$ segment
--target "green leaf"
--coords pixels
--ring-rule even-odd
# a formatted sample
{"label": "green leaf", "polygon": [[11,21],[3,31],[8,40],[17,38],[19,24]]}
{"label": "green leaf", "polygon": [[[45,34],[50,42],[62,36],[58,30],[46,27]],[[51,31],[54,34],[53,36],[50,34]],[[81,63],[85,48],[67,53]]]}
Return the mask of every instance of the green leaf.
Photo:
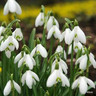
{"label": "green leaf", "polygon": [[35,40],[36,29],[34,28],[31,33],[29,40],[29,47],[31,52],[32,50],[35,46],[35,42],[34,38]]}

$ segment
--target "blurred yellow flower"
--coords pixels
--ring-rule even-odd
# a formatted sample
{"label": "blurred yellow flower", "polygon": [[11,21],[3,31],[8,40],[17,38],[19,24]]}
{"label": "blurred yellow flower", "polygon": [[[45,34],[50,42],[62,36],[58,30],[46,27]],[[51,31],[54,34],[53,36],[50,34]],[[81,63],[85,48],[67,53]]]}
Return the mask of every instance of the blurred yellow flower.
{"label": "blurred yellow flower", "polygon": [[2,68],[0,66],[0,74],[2,72]]}
{"label": "blurred yellow flower", "polygon": [[[52,5],[45,6],[46,12],[46,13],[51,10],[58,16],[64,18],[64,17],[71,18],[75,18],[77,14],[78,15],[79,13],[79,15],[83,13],[87,16],[92,16],[96,15],[96,6],[95,8],[96,4],[96,1],[94,0],[89,0],[85,1],[76,1],[74,2],[60,3]],[[22,13],[20,16],[18,16],[20,19],[33,18],[33,19],[37,17],[36,16],[39,14],[40,10],[40,7],[34,6],[23,6],[21,7],[23,12]],[[3,16],[3,8],[0,12],[0,21],[6,20],[7,21],[8,21],[8,17],[7,16]]]}

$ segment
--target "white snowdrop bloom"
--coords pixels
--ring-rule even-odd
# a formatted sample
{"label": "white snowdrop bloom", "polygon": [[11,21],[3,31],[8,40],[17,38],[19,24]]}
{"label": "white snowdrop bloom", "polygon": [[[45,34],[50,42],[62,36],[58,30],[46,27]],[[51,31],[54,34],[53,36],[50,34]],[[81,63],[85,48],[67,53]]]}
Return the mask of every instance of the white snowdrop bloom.
{"label": "white snowdrop bloom", "polygon": [[17,50],[19,48],[19,44],[17,40],[12,36],[9,36],[6,40],[1,42],[0,51],[4,51],[5,49],[5,53],[8,58],[12,57],[11,56],[11,52],[14,51],[15,48],[15,46]]}
{"label": "white snowdrop bloom", "polygon": [[20,5],[14,0],[7,0],[7,1],[4,7],[4,15],[6,15],[10,12],[9,11],[13,13],[21,14],[22,12]]}
{"label": "white snowdrop bloom", "polygon": [[67,74],[67,71],[68,67],[66,63],[66,62],[61,59],[60,60],[59,62],[56,58],[52,64],[52,68],[51,71],[52,73],[55,69],[56,64],[58,63],[59,65],[59,70],[60,70],[66,74]]}
{"label": "white snowdrop bloom", "polygon": [[40,44],[36,44],[38,45],[32,50],[30,55],[33,57],[35,54],[36,53],[40,54],[43,58],[46,58],[48,54],[46,49]]}
{"label": "white snowdrop bloom", "polygon": [[29,69],[33,69],[33,66],[37,65],[36,64],[35,59],[34,61],[34,57],[33,59],[29,54],[26,54],[24,57],[19,60],[18,64],[18,68],[19,68],[23,65],[21,64],[25,64]]}
{"label": "white snowdrop bloom", "polygon": [[61,33],[57,26],[55,25],[53,25],[51,29],[49,31],[47,35],[47,39],[49,39],[53,36],[52,35],[57,39],[59,39],[60,42],[61,40]]}
{"label": "white snowdrop bloom", "polygon": [[76,89],[74,88],[79,87],[79,90],[81,94],[86,94],[86,93],[88,89],[88,85],[92,87],[93,88],[95,88],[95,85],[93,81],[84,76],[80,77],[74,81],[72,85],[72,89]]}
{"label": "white snowdrop bloom", "polygon": [[21,79],[22,85],[23,87],[26,81],[26,85],[30,88],[28,89],[32,89],[32,86],[33,84],[36,85],[36,81],[39,81],[39,78],[36,73],[33,72],[29,70],[27,71],[23,74],[23,75]]}
{"label": "white snowdrop bloom", "polygon": [[21,29],[22,28],[16,28],[14,32],[13,31],[12,36],[18,40],[19,41],[21,41],[23,39],[23,35]]}
{"label": "white snowdrop bloom", "polygon": [[19,44],[17,40],[12,36],[9,36],[5,41],[1,43],[0,50],[1,51],[3,51],[7,49],[7,47],[10,51],[14,51],[15,47],[16,47],[17,50],[19,48]]}
{"label": "white snowdrop bloom", "polygon": [[68,28],[66,28],[62,36],[63,36],[64,39],[65,37],[65,43],[69,45],[72,43],[74,36],[74,32],[72,31]]}
{"label": "white snowdrop bloom", "polygon": [[75,26],[73,30],[74,34],[74,41],[77,42],[79,41],[84,44],[86,43],[86,37],[84,33],[80,28],[79,26]]}
{"label": "white snowdrop bloom", "polygon": [[[58,45],[56,50],[55,53],[63,52],[63,47],[60,45]],[[65,50],[64,51],[64,58],[66,61],[67,58]]]}
{"label": "white snowdrop bloom", "polygon": [[24,53],[24,55],[21,51],[15,58],[14,61],[14,63],[16,63],[22,58],[24,58],[22,57],[26,55],[25,51]]}
{"label": "white snowdrop bloom", "polygon": [[1,35],[5,30],[5,27],[1,26],[0,27],[0,37]]}
{"label": "white snowdrop bloom", "polygon": [[79,26],[75,26],[73,30],[71,31],[69,28],[65,34],[65,43],[69,45],[71,44],[73,40],[76,42],[80,42],[84,44],[86,43],[86,37],[84,33],[80,28]]}
{"label": "white snowdrop bloom", "polygon": [[[87,60],[89,60],[87,59],[87,55],[86,54],[81,56],[80,58],[78,58],[75,64],[79,64],[79,67],[80,69],[85,70],[87,66]],[[79,63],[80,63],[80,64]]]}
{"label": "white snowdrop bloom", "polygon": [[48,31],[52,28],[53,24],[53,22],[55,22],[57,27],[59,28],[59,24],[58,21],[53,17],[55,16],[50,16],[50,17],[47,23],[47,31]]}
{"label": "white snowdrop bloom", "polygon": [[36,27],[41,26],[44,24],[44,13],[42,12],[40,12],[35,21],[35,25]]}
{"label": "white snowdrop bloom", "polygon": [[93,65],[94,68],[96,68],[96,62],[94,58],[94,56],[91,52],[89,55],[89,59],[92,66]]}
{"label": "white snowdrop bloom", "polygon": [[3,92],[4,96],[5,96],[9,95],[12,90],[12,83],[14,88],[19,94],[21,93],[21,89],[19,85],[13,80],[14,81],[9,80],[6,85]]}
{"label": "white snowdrop bloom", "polygon": [[47,87],[51,87],[55,84],[59,82],[63,82],[62,83],[63,88],[65,85],[69,87],[70,86],[68,78],[61,72],[63,71],[58,70],[54,70],[50,76],[48,77],[47,84],[46,83]]}
{"label": "white snowdrop bloom", "polygon": [[[84,52],[84,48],[82,44],[79,42],[74,42],[74,50],[77,54],[78,50],[81,50],[82,48],[82,52]],[[69,47],[68,54],[71,54],[72,47],[72,43]]]}
{"label": "white snowdrop bloom", "polygon": [[[79,58],[77,59],[76,64],[79,64],[80,62],[79,68],[85,70],[87,66],[87,64],[88,58],[86,54],[84,55],[83,55]],[[96,68],[96,62],[94,58],[94,56],[91,52],[88,56],[89,56],[90,65],[93,65],[94,68]]]}

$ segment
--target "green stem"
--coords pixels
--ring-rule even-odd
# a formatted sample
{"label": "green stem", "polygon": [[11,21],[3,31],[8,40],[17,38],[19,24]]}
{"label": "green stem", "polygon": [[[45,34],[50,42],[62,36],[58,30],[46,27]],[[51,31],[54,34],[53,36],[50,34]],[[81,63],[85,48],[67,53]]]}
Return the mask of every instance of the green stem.
{"label": "green stem", "polygon": [[72,88],[71,89],[73,80],[74,76],[73,78],[74,74],[72,73],[74,73],[73,69],[74,71],[73,66],[73,56],[74,48],[73,50],[74,46],[73,42],[72,41],[72,46],[71,55],[71,59],[70,72],[70,94],[69,92],[70,96],[72,96],[73,95]]}
{"label": "green stem", "polygon": [[42,44],[45,48],[46,46],[46,29],[44,27],[43,33]]}
{"label": "green stem", "polygon": [[52,52],[54,45],[54,41],[55,41],[53,36],[52,35],[50,42],[51,42],[49,52],[48,51],[49,54],[49,58],[52,54]]}

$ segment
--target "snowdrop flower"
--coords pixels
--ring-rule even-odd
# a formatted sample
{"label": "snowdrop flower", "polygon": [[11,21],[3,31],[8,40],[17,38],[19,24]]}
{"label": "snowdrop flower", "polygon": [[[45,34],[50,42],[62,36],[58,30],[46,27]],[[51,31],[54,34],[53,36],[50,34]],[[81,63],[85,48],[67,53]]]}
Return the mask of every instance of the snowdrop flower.
{"label": "snowdrop flower", "polygon": [[40,13],[37,17],[35,21],[35,25],[36,27],[41,26],[44,24],[44,14],[45,13],[41,12]]}
{"label": "snowdrop flower", "polygon": [[71,44],[73,40],[76,42],[80,42],[84,44],[86,43],[86,37],[84,33],[80,28],[79,26],[75,26],[73,30],[72,31],[68,29],[66,33],[65,34],[65,43],[69,45]]}
{"label": "snowdrop flower", "polygon": [[[87,63],[88,59],[87,54],[86,54],[84,55],[83,55],[79,58],[77,59],[76,64],[79,64],[80,62],[79,68],[85,70],[87,66]],[[92,53],[91,52],[88,56],[89,56],[89,59],[91,66],[92,64],[95,69],[96,67],[96,62]]]}
{"label": "snowdrop flower", "polygon": [[[34,61],[34,57],[33,59],[29,54],[26,54],[23,58],[22,57],[18,63],[18,68],[20,68],[22,64],[24,64],[30,68],[28,69],[33,69],[33,66],[37,65],[36,64],[35,59]],[[17,57],[17,59],[18,59],[18,58]],[[15,62],[18,60],[14,59],[17,60]]]}
{"label": "snowdrop flower", "polygon": [[[77,54],[78,50],[81,50],[82,48],[82,52],[84,52],[84,48],[82,44],[79,42],[74,42],[74,50]],[[72,47],[72,43],[69,47],[68,54],[71,54]]]}
{"label": "snowdrop flower", "polygon": [[5,30],[5,27],[1,26],[0,27],[0,37],[1,35]]}
{"label": "snowdrop flower", "polygon": [[16,63],[22,58],[24,58],[22,57],[26,55],[25,51],[24,53],[24,55],[21,51],[15,58],[14,61],[14,63]]}
{"label": "snowdrop flower", "polygon": [[56,58],[52,64],[52,68],[51,72],[53,72],[55,69],[56,64],[58,63],[59,65],[59,70],[60,70],[66,74],[67,74],[67,71],[68,67],[66,63],[64,63],[66,62],[61,59],[58,61]]}
{"label": "snowdrop flower", "polygon": [[33,72],[29,70],[27,71],[23,74],[23,75],[21,79],[22,85],[23,87],[26,81],[26,85],[30,88],[28,89],[32,89],[32,86],[33,84],[36,85],[36,81],[39,81],[39,78],[36,73]]}
{"label": "snowdrop flower", "polygon": [[[79,90],[81,94],[86,94],[87,90],[88,90],[88,85],[90,85],[92,88],[95,88],[95,85],[93,81],[84,76],[78,78],[78,79],[77,79],[73,82],[73,84],[72,84],[72,89],[74,89],[79,86]],[[87,84],[89,84],[87,85]]]}
{"label": "snowdrop flower", "polygon": [[0,51],[4,51],[5,49],[5,53],[8,58],[10,58],[11,54],[11,51],[14,51],[15,47],[16,47],[17,50],[19,48],[19,44],[17,40],[12,36],[9,36],[6,40],[1,42]]}
{"label": "snowdrop flower", "polygon": [[[63,52],[63,47],[59,45],[58,45],[56,50],[55,53]],[[67,59],[65,49],[64,52],[64,59],[66,60]]]}
{"label": "snowdrop flower", "polygon": [[7,0],[7,2],[4,7],[4,15],[6,15],[10,12],[9,11],[13,13],[21,14],[22,12],[20,5],[14,0]]}
{"label": "snowdrop flower", "polygon": [[47,39],[49,39],[53,36],[52,35],[57,39],[59,39],[60,42],[61,40],[61,33],[57,26],[55,25],[53,25],[51,29],[49,31],[47,35]]}
{"label": "snowdrop flower", "polygon": [[4,96],[5,96],[9,95],[12,89],[12,83],[14,88],[19,94],[21,93],[21,89],[19,85],[13,80],[14,81],[9,80],[6,85],[3,92]]}
{"label": "snowdrop flower", "polygon": [[13,37],[15,38],[19,41],[21,41],[23,39],[23,35],[21,31],[21,28],[16,28],[14,32],[12,34]]}
{"label": "snowdrop flower", "polygon": [[58,21],[53,17],[55,16],[50,16],[50,17],[47,23],[47,31],[48,31],[52,28],[53,24],[53,19],[56,24],[57,28],[59,28],[59,24]]}
{"label": "snowdrop flower", "polygon": [[48,54],[46,49],[40,44],[36,44],[38,45],[32,50],[31,54],[32,58],[35,54],[36,53],[40,54],[43,58],[46,58]]}
{"label": "snowdrop flower", "polygon": [[62,83],[63,88],[65,85],[69,87],[70,86],[68,78],[61,72],[63,71],[58,70],[54,70],[50,76],[48,78],[47,83],[47,87],[51,87],[55,84],[59,82],[63,82]]}

